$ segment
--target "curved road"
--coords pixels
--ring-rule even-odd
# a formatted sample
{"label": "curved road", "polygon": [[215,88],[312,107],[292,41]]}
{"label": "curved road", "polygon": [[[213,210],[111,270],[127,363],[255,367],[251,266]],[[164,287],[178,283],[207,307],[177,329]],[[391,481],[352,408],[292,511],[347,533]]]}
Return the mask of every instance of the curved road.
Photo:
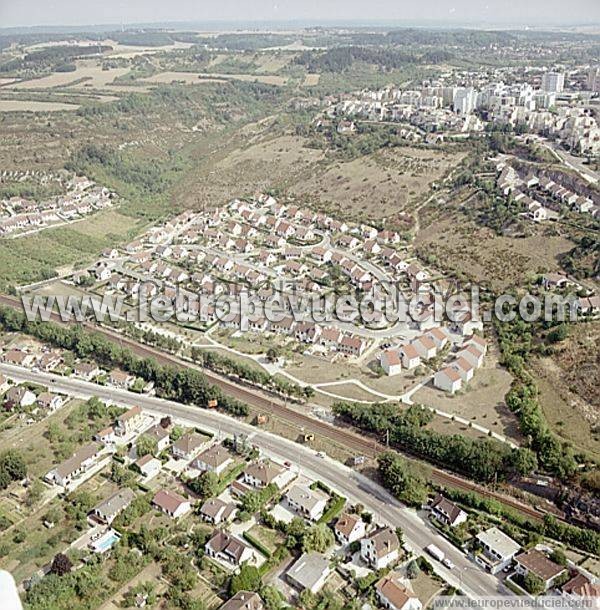
{"label": "curved road", "polygon": [[[208,379],[227,394],[250,405],[255,409],[268,413],[301,428],[319,434],[369,457],[375,457],[388,448],[368,436],[362,435],[346,428],[335,427],[323,421],[289,408],[277,397],[231,380],[218,374],[153,347],[142,344],[106,328],[88,322],[81,324],[92,332],[96,332],[128,348],[139,357],[155,359],[160,364],[178,367],[189,367],[201,370]],[[522,513],[530,518],[541,520],[545,514],[504,494],[491,491],[484,487],[438,468],[431,467],[431,479],[440,485],[451,486],[467,491],[474,491],[486,497],[492,498]],[[19,300],[13,297],[0,295],[0,303],[15,308],[22,313],[23,309]],[[58,315],[52,314],[52,320],[63,325]]]}
{"label": "curved road", "polygon": [[150,397],[74,379],[58,377],[53,375],[4,364],[0,364],[0,372],[20,382],[32,382],[47,386],[53,391],[85,399],[96,396],[103,400],[129,407],[137,404],[149,412],[162,416],[166,414],[211,431],[229,435],[245,433],[267,453],[280,459],[294,462],[308,475],[321,480],[353,502],[359,502],[374,514],[376,521],[402,529],[407,547],[416,554],[422,554],[424,548],[430,544],[434,544],[443,550],[456,566],[451,571],[432,559],[436,571],[453,586],[460,589],[470,597],[504,594],[511,595],[496,578],[480,569],[438,533],[414,511],[405,507],[383,488],[368,478],[329,458],[321,458],[311,449],[216,412],[201,409],[154,397]]}

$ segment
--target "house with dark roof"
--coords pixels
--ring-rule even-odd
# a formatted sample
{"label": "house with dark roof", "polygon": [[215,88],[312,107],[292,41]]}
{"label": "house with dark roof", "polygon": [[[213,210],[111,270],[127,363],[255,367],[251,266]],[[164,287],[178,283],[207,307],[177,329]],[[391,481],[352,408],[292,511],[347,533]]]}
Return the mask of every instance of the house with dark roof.
{"label": "house with dark roof", "polygon": [[578,601],[584,598],[600,598],[600,585],[597,580],[594,584],[587,576],[580,572],[577,573],[561,587],[562,595],[568,599],[572,599]]}
{"label": "house with dark roof", "polygon": [[214,524],[218,524],[228,521],[234,517],[237,511],[235,504],[231,503],[227,503],[218,498],[211,498],[204,502],[204,503],[199,510],[199,515],[203,520]]}
{"label": "house with dark roof", "polygon": [[378,570],[386,567],[396,561],[399,557],[400,543],[396,534],[391,528],[386,526],[378,528],[369,535],[361,540],[361,547],[360,554],[362,559],[374,569]]}
{"label": "house with dark roof", "polygon": [[468,517],[467,513],[455,504],[440,494],[438,494],[433,500],[430,506],[431,510],[431,515],[441,523],[451,527],[455,527],[466,521]]}
{"label": "house with dark roof", "polygon": [[218,444],[210,447],[198,455],[192,463],[192,466],[198,470],[203,471],[209,471],[219,475],[227,469],[234,462],[232,455],[226,448]]}
{"label": "house with dark roof", "polygon": [[191,505],[190,501],[174,491],[168,490],[160,490],[153,496],[152,505],[154,506],[162,512],[175,519],[179,518],[188,513],[191,509]]}
{"label": "house with dark roof", "polygon": [[530,549],[515,556],[515,569],[517,573],[524,577],[531,573],[544,583],[544,591],[550,589],[557,578],[566,573],[566,568],[552,561],[543,553],[535,549]]}
{"label": "house with dark roof", "polygon": [[245,591],[240,591],[221,606],[218,610],[264,610],[264,605],[258,593]]}
{"label": "house with dark roof", "polygon": [[190,460],[198,453],[204,444],[206,444],[207,438],[195,432],[191,432],[185,434],[174,443],[171,449],[173,456],[178,459],[183,459]]}
{"label": "house with dark roof", "polygon": [[134,492],[129,488],[123,488],[115,493],[92,509],[91,513],[94,518],[99,521],[106,524],[111,524],[118,514],[127,508],[135,498]]}
{"label": "house with dark roof", "polygon": [[208,556],[234,566],[239,566],[243,563],[252,559],[253,555],[252,550],[245,544],[237,538],[224,531],[219,530],[205,543],[205,551]]}

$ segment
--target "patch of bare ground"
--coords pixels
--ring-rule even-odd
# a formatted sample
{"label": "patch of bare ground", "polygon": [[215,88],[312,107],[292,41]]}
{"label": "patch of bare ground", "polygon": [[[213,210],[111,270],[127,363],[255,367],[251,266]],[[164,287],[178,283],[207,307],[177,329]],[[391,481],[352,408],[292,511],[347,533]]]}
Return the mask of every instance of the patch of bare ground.
{"label": "patch of bare ground", "polygon": [[490,229],[478,225],[457,211],[451,218],[447,213],[436,217],[430,216],[426,225],[421,224],[421,229],[415,238],[415,248],[420,256],[460,278],[465,278],[499,291],[527,283],[537,272],[554,271],[560,270],[558,256],[574,247],[572,242],[564,236],[556,235],[552,228],[539,227],[532,235],[525,237],[514,237],[500,236]]}
{"label": "patch of bare ground", "polygon": [[462,417],[472,422],[504,436],[518,443],[522,440],[517,419],[506,405],[504,397],[509,391],[512,381],[511,375],[499,365],[496,349],[492,349],[482,365],[465,389],[453,396],[435,388],[430,384],[417,391],[413,396],[414,402],[438,409],[450,414]]}
{"label": "patch of bare ground", "polygon": [[339,161],[327,166],[321,166],[308,180],[304,180],[293,186],[291,190],[297,195],[309,197],[315,202],[331,205],[331,211],[336,211],[346,217],[359,215],[363,218],[387,218],[401,212],[410,212],[418,201],[427,193],[433,181],[438,180],[459,163],[462,157],[461,153],[452,153],[406,147],[400,148],[384,149],[375,153],[349,161]]}
{"label": "patch of bare ground", "polygon": [[197,209],[204,205],[208,207],[222,206],[233,198],[253,194],[278,187],[285,188],[311,175],[315,167],[324,157],[323,151],[312,149],[305,147],[306,140],[295,136],[272,136],[272,120],[263,120],[247,126],[229,141],[221,140],[207,143],[208,154],[205,160],[181,182],[174,195],[174,200],[186,207],[193,207]]}
{"label": "patch of bare ground", "polygon": [[570,336],[553,356],[535,360],[532,367],[540,393],[540,403],[549,425],[558,435],[576,446],[600,458],[600,395],[598,373],[600,362],[600,322],[571,325]]}

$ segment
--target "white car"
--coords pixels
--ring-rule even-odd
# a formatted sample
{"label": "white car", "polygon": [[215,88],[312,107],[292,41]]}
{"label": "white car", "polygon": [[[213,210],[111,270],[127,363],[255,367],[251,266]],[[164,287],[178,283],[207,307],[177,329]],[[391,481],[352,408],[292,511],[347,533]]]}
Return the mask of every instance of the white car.
{"label": "white car", "polygon": [[447,558],[444,558],[442,562],[444,566],[451,570],[455,567],[455,566],[451,560]]}

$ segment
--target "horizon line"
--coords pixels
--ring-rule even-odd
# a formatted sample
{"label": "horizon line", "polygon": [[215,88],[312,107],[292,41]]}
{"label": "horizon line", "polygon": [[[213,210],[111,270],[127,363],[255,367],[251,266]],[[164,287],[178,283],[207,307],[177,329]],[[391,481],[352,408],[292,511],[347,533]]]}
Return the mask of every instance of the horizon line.
{"label": "horizon line", "polygon": [[62,30],[77,30],[82,33],[87,32],[86,28],[168,29],[184,26],[230,26],[234,25],[255,27],[259,25],[295,26],[299,28],[313,28],[374,27],[381,28],[392,27],[415,28],[456,29],[498,29],[511,30],[571,28],[581,27],[588,29],[600,26],[600,22],[591,23],[587,21],[557,22],[529,22],[473,20],[429,19],[413,19],[409,20],[393,19],[309,19],[301,18],[279,19],[232,19],[221,18],[217,19],[161,20],[156,21],[87,23],[76,24],[60,23],[23,24],[0,27],[0,34],[7,33],[16,30],[41,30],[45,29]]}

